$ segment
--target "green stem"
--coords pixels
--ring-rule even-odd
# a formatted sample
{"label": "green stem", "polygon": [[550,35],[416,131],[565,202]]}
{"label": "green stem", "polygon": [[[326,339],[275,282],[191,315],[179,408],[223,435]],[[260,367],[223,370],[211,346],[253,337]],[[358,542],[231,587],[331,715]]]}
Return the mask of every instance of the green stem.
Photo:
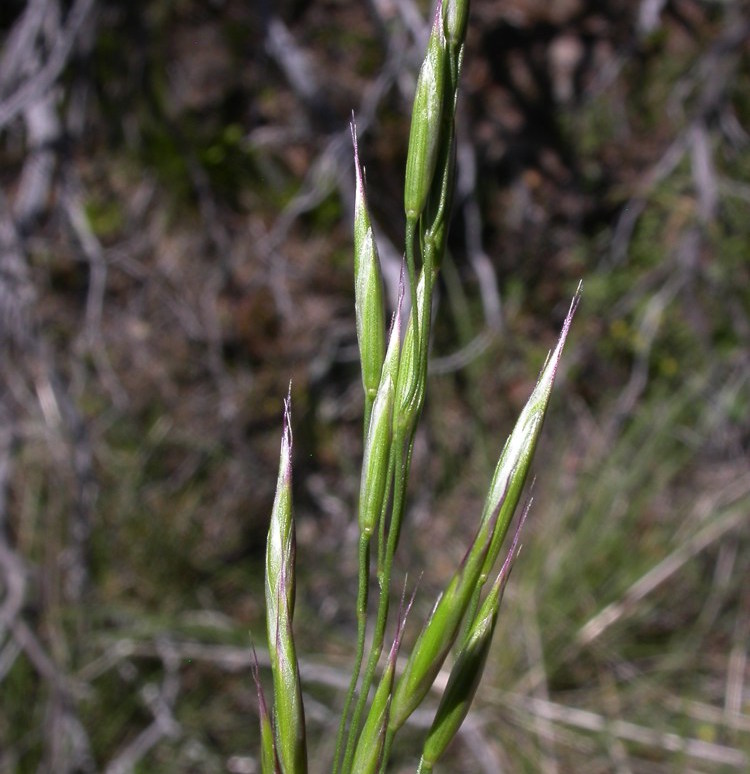
{"label": "green stem", "polygon": [[387,477],[387,487],[383,502],[378,524],[378,547],[377,570],[377,577],[382,592],[383,571],[385,560],[387,541],[386,535],[387,521],[387,511],[396,462],[397,455],[395,443],[392,443],[389,451],[389,455]]}
{"label": "green stem", "polygon": [[359,544],[359,566],[357,608],[357,644],[354,664],[350,683],[345,700],[338,729],[334,757],[333,774],[338,772],[347,720],[352,702],[354,698],[364,656],[369,590],[370,536],[361,533]]}
{"label": "green stem", "polygon": [[373,638],[358,697],[349,730],[343,765],[341,771],[346,774],[350,771],[358,730],[369,692],[382,651],[390,601],[390,581],[394,555],[396,549],[405,502],[405,498],[413,443],[413,433],[409,434],[407,455],[405,460],[403,454],[406,444],[404,429],[396,427],[393,444],[395,451],[394,470],[399,479],[394,482],[394,498],[384,560],[378,576],[380,588],[380,594]]}
{"label": "green stem", "polygon": [[395,552],[399,542],[409,474],[411,464],[415,432],[413,428],[409,433],[406,458],[402,465],[400,478],[396,491],[393,512],[388,534],[385,562],[380,576],[381,588],[389,588],[392,565]]}

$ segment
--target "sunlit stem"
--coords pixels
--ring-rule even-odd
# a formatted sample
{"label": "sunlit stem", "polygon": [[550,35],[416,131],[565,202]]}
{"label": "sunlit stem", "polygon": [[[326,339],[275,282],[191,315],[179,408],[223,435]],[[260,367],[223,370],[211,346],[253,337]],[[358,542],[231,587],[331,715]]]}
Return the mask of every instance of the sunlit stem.
{"label": "sunlit stem", "polygon": [[405,503],[408,475],[411,460],[413,444],[413,431],[407,439],[405,430],[397,427],[392,447],[395,451],[393,469],[396,473],[390,523],[387,529],[386,545],[382,565],[378,570],[378,576],[380,591],[377,614],[372,642],[359,693],[349,730],[343,764],[341,771],[346,774],[350,771],[358,730],[365,708],[368,695],[382,651],[390,603],[390,585],[393,560],[396,550]]}
{"label": "sunlit stem", "polygon": [[358,556],[359,564],[357,606],[357,641],[355,657],[350,683],[346,696],[337,734],[333,766],[333,773],[338,774],[348,716],[356,693],[364,655],[367,619],[367,613],[369,590],[369,573],[371,536],[363,533],[360,536]]}

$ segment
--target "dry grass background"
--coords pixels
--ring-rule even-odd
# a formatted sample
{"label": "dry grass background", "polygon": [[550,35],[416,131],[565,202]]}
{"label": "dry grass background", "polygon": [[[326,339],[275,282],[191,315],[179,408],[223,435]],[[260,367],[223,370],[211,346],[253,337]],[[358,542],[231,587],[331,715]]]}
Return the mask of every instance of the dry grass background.
{"label": "dry grass background", "polygon": [[[152,2],[28,0],[0,7],[0,419],[0,772],[255,772],[257,743],[255,697],[249,672],[248,631],[262,631],[261,560],[277,465],[282,399],[293,379],[296,505],[299,522],[299,635],[317,761],[326,762],[354,634],[355,506],[361,415],[352,296],[351,220],[353,176],[347,119],[355,109],[385,270],[393,293],[403,238],[401,194],[410,100],[426,34],[427,5],[416,2]],[[750,762],[748,455],[750,348],[750,26],[746,2],[474,0],[465,63],[459,132],[459,195],[437,318],[429,399],[415,454],[413,498],[398,571],[423,574],[413,617],[421,617],[463,548],[499,450],[535,379],[580,277],[586,286],[537,462],[534,510],[478,702],[445,772],[744,772]],[[414,752],[404,745],[393,770],[414,770]]]}

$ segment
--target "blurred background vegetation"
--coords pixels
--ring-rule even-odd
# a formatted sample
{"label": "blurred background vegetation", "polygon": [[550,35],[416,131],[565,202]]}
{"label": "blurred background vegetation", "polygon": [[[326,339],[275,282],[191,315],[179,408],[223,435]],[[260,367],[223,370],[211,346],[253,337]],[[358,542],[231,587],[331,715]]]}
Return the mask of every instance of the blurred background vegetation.
{"label": "blurred background vegetation", "polygon": [[[250,631],[263,661],[262,558],[276,472],[283,397],[292,378],[299,574],[297,619],[314,771],[324,770],[350,662],[354,629],[355,519],[362,413],[353,310],[351,239],[353,176],[348,120],[355,110],[388,289],[395,292],[403,237],[402,187],[410,102],[431,12],[424,0],[212,0],[3,0],[0,14],[0,772],[258,772],[256,695],[250,675]],[[537,458],[533,509],[477,704],[442,770],[456,772],[730,772],[750,769],[750,420],[750,5],[742,0],[473,0],[459,111],[459,176],[449,262],[441,280],[428,402],[415,453],[412,500],[398,561],[413,583],[423,570],[408,640],[472,535],[493,465],[553,341],[579,278],[585,287]],[[418,752],[407,743],[396,752],[394,771],[414,771]]]}

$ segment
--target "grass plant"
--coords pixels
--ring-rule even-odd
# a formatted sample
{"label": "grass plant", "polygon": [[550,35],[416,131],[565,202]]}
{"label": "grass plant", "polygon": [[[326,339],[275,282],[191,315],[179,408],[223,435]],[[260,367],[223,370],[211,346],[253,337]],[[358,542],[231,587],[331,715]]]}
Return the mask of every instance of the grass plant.
{"label": "grass plant", "polygon": [[[396,632],[378,680],[377,673],[385,649],[391,597],[393,563],[406,510],[407,488],[415,436],[425,398],[434,290],[445,252],[455,173],[455,114],[469,8],[469,0],[442,0],[437,7],[415,92],[407,157],[404,193],[405,243],[399,300],[386,337],[382,276],[369,211],[355,125],[352,120],[355,170],[354,261],[356,322],[364,397],[364,450],[358,511],[359,534],[356,649],[349,687],[344,700],[332,764],[334,774],[385,771],[396,736],[427,695],[451,651],[455,660],[433,722],[424,742],[419,772],[431,772],[466,716],[482,674],[507,579],[519,548],[521,519],[498,575],[490,582],[522,494],[546,412],[565,340],[580,296],[576,292],[555,349],[549,354],[533,391],[501,453],[473,539],[422,628],[400,675],[396,675],[396,662],[410,605],[402,605],[395,622]],[[267,544],[266,563],[267,631],[274,699],[267,704],[259,686],[263,772],[301,773],[307,771],[304,712],[293,628],[295,593],[295,541],[291,490],[292,460],[291,397],[286,398],[279,473]],[[380,593],[373,604],[368,596],[374,579]],[[368,642],[368,623],[374,627]]]}
{"label": "grass plant", "polygon": [[[393,287],[392,255],[404,252],[402,190],[411,112],[398,109],[416,77],[432,24],[413,15],[438,2],[112,3],[34,1],[2,4],[2,128],[3,361],[0,384],[0,774],[119,772],[239,774],[276,768],[271,658],[265,639],[264,549],[276,482],[283,399],[293,376],[296,570],[278,563],[276,580],[296,578],[297,603],[278,605],[278,637],[292,620],[309,771],[329,771],[356,653],[357,610],[366,626],[338,764],[341,768],[376,625],[394,501],[396,399],[413,287],[424,294],[419,222],[411,246],[416,283]],[[493,618],[485,618],[464,657],[454,655],[493,587],[505,550],[469,609],[430,693],[394,736],[387,768],[397,774],[416,771],[426,739],[434,734],[421,766],[453,774],[750,772],[750,259],[750,60],[747,2],[549,3],[473,2],[461,83],[455,216],[440,271],[430,325],[429,389],[417,432],[381,650],[352,740],[351,770],[376,765],[386,746],[379,732],[421,627],[475,535],[497,458],[565,315],[557,303],[586,275],[586,305],[578,310],[534,460],[539,481],[479,687],[472,690]],[[351,211],[357,167],[368,169],[362,238],[355,252],[361,322],[377,313],[380,342],[366,353],[365,434],[377,413],[362,479],[362,415],[352,293]],[[252,629],[266,699],[260,728],[247,629]],[[392,388],[378,393],[391,313],[399,309],[389,360]],[[354,105],[360,139],[352,166],[348,118]],[[389,306],[375,299],[378,249]],[[471,698],[471,709],[446,751],[434,759]],[[398,603],[406,572],[406,600],[418,589],[407,621]],[[450,90],[450,51],[435,50]],[[366,579],[357,602],[357,555]],[[465,5],[446,10],[466,24]],[[296,699],[297,679],[280,683]],[[444,169],[439,142],[434,177]],[[441,703],[441,727],[429,731]]]}

